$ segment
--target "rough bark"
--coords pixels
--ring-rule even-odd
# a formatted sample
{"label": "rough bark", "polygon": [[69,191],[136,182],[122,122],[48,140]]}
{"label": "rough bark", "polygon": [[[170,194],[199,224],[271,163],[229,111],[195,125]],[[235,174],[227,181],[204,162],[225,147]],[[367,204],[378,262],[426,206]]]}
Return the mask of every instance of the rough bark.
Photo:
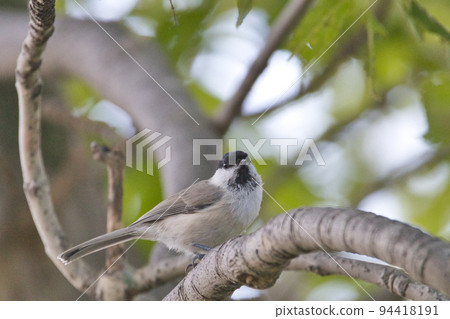
{"label": "rough bark", "polygon": [[[111,149],[105,146],[100,146],[94,142],[90,144],[94,159],[105,163],[107,168],[108,180],[108,198],[107,221],[106,231],[109,232],[119,229],[123,227],[121,222],[122,216],[122,211],[123,189],[122,183],[123,179],[123,170],[125,166],[125,158],[122,152],[117,148]],[[106,259],[105,266],[110,273],[120,270],[124,267],[124,259],[120,258],[124,252],[124,244],[106,248]]]}
{"label": "rough bark", "polygon": [[41,123],[40,119],[41,105],[41,94],[42,84],[39,70],[41,63],[41,56],[48,40],[53,32],[53,22],[55,17],[54,8],[54,1],[37,1],[30,1],[30,22],[29,31],[23,43],[21,52],[17,61],[16,78],[16,85],[19,101],[19,148],[22,171],[24,182],[24,190],[34,221],[45,247],[46,253],[64,276],[78,289],[85,289],[93,279],[94,271],[83,262],[79,263],[70,267],[64,267],[55,257],[68,246],[67,240],[56,216],[50,194],[50,188],[47,175],[44,168],[41,149]]}
{"label": "rough bark", "polygon": [[[113,30],[107,33],[94,23],[66,18],[57,23],[58,32],[52,37],[52,44],[46,48],[46,58],[51,63],[45,63],[42,69],[45,74],[55,76],[68,75],[77,76],[89,83],[105,98],[121,106],[130,113],[139,129],[149,128],[171,137],[172,161],[162,169],[162,176],[165,193],[170,194],[191,183],[198,176],[204,178],[212,172],[214,163],[202,161],[202,166],[189,166],[192,161],[192,138],[217,137],[209,128],[206,120],[202,117],[195,104],[185,92],[183,87],[168,65],[163,53],[157,45],[140,41],[121,31],[116,26],[108,25]],[[83,291],[95,281],[94,272],[82,262],[64,269],[54,256],[70,246],[54,212],[49,186],[43,165],[40,147],[40,99],[41,81],[38,73],[41,69],[41,56],[47,40],[53,32],[54,2],[32,2],[31,14],[33,26],[26,40],[18,65],[17,79],[21,113],[21,141],[22,163],[29,205],[49,257],[76,288]],[[10,12],[1,12],[0,23],[5,25],[7,32],[1,33],[0,38],[3,47],[0,65],[0,74],[4,79],[13,76],[14,57],[20,50],[20,40],[26,33],[26,15]],[[122,280],[119,275],[99,281],[104,288],[97,288],[93,294],[99,297],[122,299],[127,287],[119,287]],[[107,287],[116,287],[117,293],[104,294]],[[125,42],[122,47],[117,44],[115,38]],[[180,173],[179,167],[189,167]],[[196,118],[194,122],[185,112]],[[33,11],[36,3],[39,11]],[[202,124],[196,126],[195,121]]]}
{"label": "rough bark", "polygon": [[354,259],[333,255],[332,258],[324,252],[320,251],[301,255],[291,260],[285,270],[309,271],[322,276],[332,275],[336,275],[350,276],[355,279],[360,279],[380,286],[401,297],[413,300],[430,301],[441,301],[450,299],[437,290],[425,285],[412,281],[405,272],[400,269],[381,264],[372,263]]}
{"label": "rough bark", "polygon": [[291,259],[305,252],[322,249],[329,251],[346,251],[379,258],[390,264],[403,268],[412,279],[440,290],[446,294],[450,294],[450,244],[427,234],[416,228],[384,217],[354,209],[304,207],[275,217],[265,226],[253,234],[230,240],[206,255],[200,264],[183,279],[173,291],[166,296],[165,300],[218,300],[228,298],[236,288],[245,285],[260,289],[267,288],[274,284],[280,273],[287,265]]}

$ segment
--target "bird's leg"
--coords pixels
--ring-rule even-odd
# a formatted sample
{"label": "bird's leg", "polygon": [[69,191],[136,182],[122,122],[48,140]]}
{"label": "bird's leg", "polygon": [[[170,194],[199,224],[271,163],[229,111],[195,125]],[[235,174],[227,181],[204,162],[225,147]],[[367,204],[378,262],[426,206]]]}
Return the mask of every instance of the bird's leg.
{"label": "bird's leg", "polygon": [[[192,269],[202,260],[205,255],[206,254],[196,254],[193,259],[191,264],[190,264],[186,267],[185,272],[187,273]],[[209,247],[201,244],[195,243],[194,242],[193,246],[202,250],[206,251],[210,251],[212,249]]]}
{"label": "bird's leg", "polygon": [[193,259],[191,264],[190,264],[186,267],[185,271],[186,275],[191,269],[195,268],[196,265],[202,260],[205,255],[206,254],[196,254]]}
{"label": "bird's leg", "polygon": [[192,245],[197,248],[201,249],[205,251],[210,251],[211,249],[212,248],[201,244],[195,243]]}

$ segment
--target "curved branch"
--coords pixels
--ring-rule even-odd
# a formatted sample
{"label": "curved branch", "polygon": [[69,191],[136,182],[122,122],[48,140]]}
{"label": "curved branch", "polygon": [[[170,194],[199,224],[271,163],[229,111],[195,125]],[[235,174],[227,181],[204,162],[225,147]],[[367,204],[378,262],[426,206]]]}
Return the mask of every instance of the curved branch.
{"label": "curved branch", "polygon": [[[40,57],[44,49],[48,60],[53,63],[44,65],[43,71],[53,74],[70,74],[79,77],[88,82],[104,97],[121,106],[130,113],[139,128],[149,128],[171,137],[172,160],[163,169],[162,179],[166,194],[170,194],[191,183],[194,176],[204,178],[213,170],[214,162],[206,161],[200,166],[193,166],[180,174],[179,167],[192,163],[192,138],[218,137],[208,126],[205,118],[201,115],[192,99],[187,95],[183,87],[166,62],[164,55],[156,44],[139,41],[125,33],[113,25],[108,25],[114,38],[125,42],[124,47],[136,60],[131,59],[103,30],[93,23],[65,18],[60,19],[57,24],[57,31],[52,37],[52,43],[45,50],[45,45],[53,30],[54,13],[52,5],[38,0],[39,8],[50,9],[51,18],[40,35],[40,20],[33,27],[24,45],[18,66],[17,78],[21,117],[20,127],[21,137],[20,142],[25,189],[32,214],[48,255],[63,274],[79,291],[85,291],[96,278],[95,272],[82,261],[67,267],[56,261],[56,256],[70,246],[55,214],[50,194],[50,189],[42,160],[40,144],[40,75]],[[11,32],[7,35],[0,33],[0,42],[3,48],[0,64],[0,71],[2,78],[14,73],[11,67],[13,59],[25,29],[27,19],[24,14],[2,11],[0,15],[0,24],[6,24]],[[109,276],[106,287],[119,285],[123,279],[118,277]],[[172,99],[173,98],[202,125],[198,127]],[[103,297],[102,287],[89,291],[92,295]],[[120,289],[126,291],[129,285]],[[149,78],[149,73],[157,82]],[[68,43],[75,44],[69,48]],[[160,85],[167,90],[162,90]],[[154,286],[162,282],[158,281]]]}
{"label": "curved branch", "polygon": [[16,76],[16,84],[19,100],[19,147],[21,164],[24,182],[24,190],[31,213],[44,245],[46,253],[62,274],[78,289],[83,290],[87,288],[93,280],[95,272],[83,262],[66,267],[57,260],[56,256],[63,251],[68,248],[67,240],[55,213],[50,193],[50,189],[42,158],[41,147],[41,123],[40,119],[41,113],[41,90],[42,86],[40,74],[41,56],[54,29],[53,24],[55,16],[54,7],[54,1],[32,0],[29,5],[31,21],[28,33],[23,43],[21,51],[17,61]]}
{"label": "curved branch", "polygon": [[384,217],[354,209],[324,208],[305,207],[282,214],[270,220],[268,224],[253,234],[233,239],[210,252],[165,298],[165,300],[214,300],[223,299],[231,295],[234,290],[243,285],[261,289],[271,287],[291,259],[305,252],[321,249],[339,251],[347,251],[375,257],[402,268],[415,280],[438,289],[447,294],[450,293],[450,243],[431,236],[414,227]]}
{"label": "curved branch", "polygon": [[212,121],[214,126],[221,135],[226,131],[235,117],[241,114],[242,104],[259,76],[264,70],[272,53],[279,47],[290,34],[293,29],[302,19],[312,2],[312,0],[291,0],[280,14],[273,26],[264,47],[258,56],[254,61],[241,84],[231,99],[224,104],[222,108]]}
{"label": "curved branch", "polygon": [[291,260],[285,270],[305,271],[309,271],[317,274],[321,276],[334,275],[338,275],[351,276],[355,279],[360,279],[380,286],[401,297],[414,300],[429,301],[435,301],[450,300],[450,299],[435,289],[419,283],[413,282],[403,270],[389,266],[333,255],[333,260],[325,252],[319,251],[301,255]]}
{"label": "curved branch", "polygon": [[[215,168],[215,162],[201,159],[201,165],[193,165],[192,139],[218,138],[218,134],[211,128],[207,119],[199,110],[198,106],[188,94],[167,61],[165,54],[155,42],[141,40],[126,32],[115,23],[101,25],[117,43],[93,22],[77,20],[61,16],[56,22],[56,29],[45,51],[45,58],[52,63],[43,64],[42,72],[56,76],[67,75],[78,77],[87,83],[104,98],[118,105],[130,114],[139,130],[147,128],[173,138],[167,143],[171,148],[171,161],[161,168],[161,174],[163,189],[166,196],[170,195],[189,185],[197,178],[203,179],[208,178]],[[4,78],[14,74],[12,67],[25,32],[27,18],[24,14],[3,10],[0,14],[0,27],[4,26],[9,32],[0,33],[0,44],[2,48],[2,59],[0,59],[0,77]],[[156,149],[156,158],[164,158],[166,147]],[[180,105],[201,125],[196,124],[182,109]],[[117,44],[118,43],[134,58],[134,62]],[[180,174],[179,167],[185,167],[191,165]]]}

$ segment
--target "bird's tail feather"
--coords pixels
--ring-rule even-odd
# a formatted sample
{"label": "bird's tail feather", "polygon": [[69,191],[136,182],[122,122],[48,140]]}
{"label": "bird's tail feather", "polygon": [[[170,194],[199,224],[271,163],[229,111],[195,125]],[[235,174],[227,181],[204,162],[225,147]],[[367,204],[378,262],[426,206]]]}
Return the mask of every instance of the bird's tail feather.
{"label": "bird's tail feather", "polygon": [[60,254],[57,258],[63,262],[66,265],[76,260],[85,256],[118,244],[124,242],[134,239],[138,237],[136,230],[132,228],[123,228],[94,238],[80,244]]}

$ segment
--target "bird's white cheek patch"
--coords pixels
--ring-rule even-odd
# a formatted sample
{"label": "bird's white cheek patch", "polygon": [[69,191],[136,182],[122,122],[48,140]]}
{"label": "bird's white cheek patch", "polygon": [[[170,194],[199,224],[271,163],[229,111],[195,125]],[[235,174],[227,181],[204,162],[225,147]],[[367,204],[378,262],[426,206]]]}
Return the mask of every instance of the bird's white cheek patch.
{"label": "bird's white cheek patch", "polygon": [[210,182],[215,185],[221,187],[226,186],[228,182],[228,181],[233,175],[233,170],[231,169],[218,169],[215,173],[210,179]]}

